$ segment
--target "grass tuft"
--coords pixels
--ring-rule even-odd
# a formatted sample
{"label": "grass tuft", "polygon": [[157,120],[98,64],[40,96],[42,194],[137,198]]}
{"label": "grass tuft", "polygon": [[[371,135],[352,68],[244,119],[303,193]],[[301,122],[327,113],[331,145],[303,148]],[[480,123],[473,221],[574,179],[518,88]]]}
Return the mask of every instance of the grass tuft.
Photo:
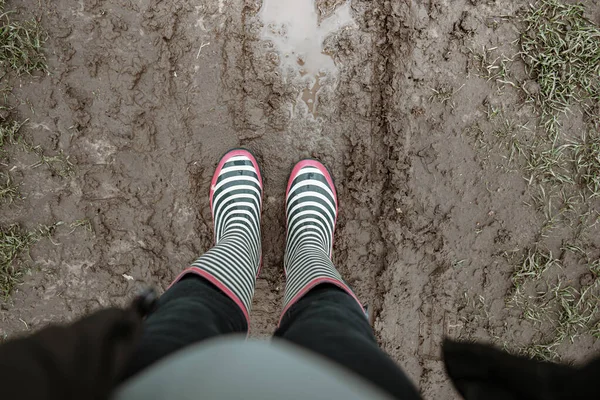
{"label": "grass tuft", "polygon": [[460,91],[464,87],[464,83],[461,87],[455,90],[454,88],[447,86],[441,85],[436,88],[431,88],[432,94],[429,99],[430,102],[438,101],[445,106],[450,105],[451,109],[454,110],[455,106],[453,99],[454,95]]}
{"label": "grass tuft", "polygon": [[[523,252],[517,249],[502,253],[514,267],[511,277],[512,284],[505,299],[512,316],[519,312],[519,321],[527,323],[533,331],[526,344],[516,342],[507,346],[520,354],[547,361],[560,359],[558,352],[582,334],[600,338],[600,310],[597,305],[600,291],[600,259],[589,239],[596,232],[586,232],[599,224],[598,199],[600,195],[600,29],[584,17],[584,4],[564,4],[557,0],[536,0],[525,12],[518,14],[524,29],[520,35],[518,55],[525,64],[527,79],[521,80],[520,68],[512,68],[514,58],[503,55],[498,48],[484,48],[480,52],[471,51],[479,77],[495,83],[499,94],[510,87],[520,88],[526,104],[531,104],[539,114],[541,123],[533,128],[520,124],[530,113],[506,117],[502,106],[492,98],[484,104],[487,121],[474,124],[467,132],[485,155],[485,162],[505,160],[496,166],[511,171],[521,167],[532,199],[526,203],[545,217],[536,238],[537,244]],[[572,234],[572,242],[564,244],[557,259],[541,242],[554,250],[558,237],[549,237],[556,228],[561,235]],[[573,252],[584,272],[578,285],[569,264],[572,258],[563,258],[565,251]],[[568,115],[578,113],[574,126],[582,125],[583,134],[562,132],[561,122],[571,122]],[[444,101],[450,96],[434,92]]]}
{"label": "grass tuft", "polygon": [[15,265],[19,256],[28,252],[31,245],[39,239],[38,235],[34,232],[29,232],[25,231],[15,224],[4,227],[0,227],[0,299],[6,300],[12,291],[15,285],[19,283],[22,276],[22,271]]}
{"label": "grass tuft", "polygon": [[577,182],[583,189],[587,191],[591,198],[595,198],[600,197],[600,133],[592,131],[588,134],[584,133],[581,140],[577,141],[573,141],[563,146],[565,148],[571,151],[575,178]]}
{"label": "grass tuft", "polygon": [[570,286],[562,287],[560,283],[551,290],[558,304],[558,316],[556,324],[556,341],[561,342],[568,338],[572,344],[574,340],[582,331],[588,328],[593,318],[595,317],[598,310],[598,297],[592,293],[593,286],[588,287],[578,291],[574,288]]}
{"label": "grass tuft", "polygon": [[62,149],[59,151],[57,155],[51,156],[46,155],[40,146],[33,146],[29,145],[27,149],[33,152],[39,157],[39,161],[32,165],[31,168],[36,168],[44,165],[54,174],[64,178],[71,176],[75,170],[75,165],[70,161],[70,157],[64,153]]}
{"label": "grass tuft", "polygon": [[600,276],[600,259],[598,259],[588,263],[588,267],[591,273],[592,272],[596,278]]}
{"label": "grass tuft", "polygon": [[0,203],[12,203],[15,199],[19,198],[19,185],[15,184],[11,177],[10,173],[0,172]]}
{"label": "grass tuft", "polygon": [[53,240],[53,236],[59,226],[64,225],[64,222],[58,222],[52,225],[39,225],[36,229],[29,231],[23,229],[17,224],[12,224],[6,227],[0,226],[0,300],[6,301],[9,297],[16,285],[20,283],[23,275],[23,269],[20,264],[20,259],[24,254],[28,254],[30,247],[34,244],[43,239],[48,239],[52,244],[58,245]]}
{"label": "grass tuft", "polygon": [[493,81],[501,88],[506,85],[517,87],[516,83],[512,81],[510,68],[515,57],[508,57],[503,54],[496,56],[495,53],[498,49],[497,47],[489,48],[484,46],[481,52],[469,49],[475,61],[476,66],[479,71],[479,76],[489,82]]}
{"label": "grass tuft", "polygon": [[574,180],[565,155],[562,148],[553,147],[544,150],[538,146],[533,146],[526,149],[525,155],[526,159],[525,171],[529,174],[527,181],[531,183],[535,181],[539,183],[547,183],[551,185],[573,184]]}
{"label": "grass tuft", "polygon": [[523,20],[527,26],[520,38],[521,51],[520,55],[528,67],[528,71],[536,80],[539,86],[539,92],[530,95],[542,108],[547,131],[554,132],[558,129],[558,115],[567,112],[572,105],[579,104],[587,113],[593,113],[600,99],[600,30],[590,21],[584,17],[585,6],[581,4],[564,4],[557,0],[540,0],[525,13]]}
{"label": "grass tuft", "polygon": [[16,121],[10,118],[0,119],[0,151],[2,151],[6,145],[12,145],[16,144],[20,141],[21,137],[20,133],[23,126],[27,121]]}
{"label": "grass tuft", "polygon": [[554,266],[560,266],[560,261],[553,257],[552,252],[537,248],[527,249],[527,252],[522,261],[514,271],[511,277],[514,287],[518,289],[527,281],[534,280],[538,280],[541,278],[545,271]]}
{"label": "grass tuft", "polygon": [[46,58],[42,50],[42,48],[47,38],[47,35],[36,19],[24,21],[11,21],[10,16],[11,12],[3,12],[4,4],[0,2],[0,68],[7,70],[14,70],[18,75],[25,74],[31,74],[37,71],[47,71]]}
{"label": "grass tuft", "polygon": [[82,228],[86,231],[92,233],[93,231],[93,226],[91,220],[87,218],[82,219],[73,221],[70,225],[71,229],[71,233],[75,231],[76,229],[81,227]]}
{"label": "grass tuft", "polygon": [[549,343],[535,343],[518,349],[516,353],[536,360],[550,362],[556,360],[560,358],[556,350],[558,343],[554,342]]}
{"label": "grass tuft", "polygon": [[590,334],[596,339],[600,339],[600,321],[598,321],[590,330]]}
{"label": "grass tuft", "polygon": [[517,353],[525,355],[531,358],[548,361],[560,359],[557,348],[567,341],[571,343],[580,335],[588,334],[594,337],[600,337],[600,322],[598,322],[598,283],[579,289],[566,285],[559,279],[557,283],[548,286],[547,290],[539,293],[532,297],[521,293],[515,298],[515,304],[523,310],[522,318],[538,328],[538,338],[524,347],[517,349]]}

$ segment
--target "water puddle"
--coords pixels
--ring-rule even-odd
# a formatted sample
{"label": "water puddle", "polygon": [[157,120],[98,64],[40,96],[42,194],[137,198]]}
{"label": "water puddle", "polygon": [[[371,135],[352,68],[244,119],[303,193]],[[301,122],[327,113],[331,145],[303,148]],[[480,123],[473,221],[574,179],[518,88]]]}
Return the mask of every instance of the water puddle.
{"label": "water puddle", "polygon": [[314,115],[318,99],[318,93],[322,86],[321,80],[325,77],[331,75],[336,76],[338,71],[332,58],[323,52],[324,40],[331,34],[347,26],[356,26],[352,16],[349,1],[338,7],[331,16],[320,21],[314,0],[264,0],[259,15],[263,23],[262,39],[271,41],[279,53],[280,65],[285,74],[295,74],[304,78],[306,85],[301,97],[308,107],[310,112]]}

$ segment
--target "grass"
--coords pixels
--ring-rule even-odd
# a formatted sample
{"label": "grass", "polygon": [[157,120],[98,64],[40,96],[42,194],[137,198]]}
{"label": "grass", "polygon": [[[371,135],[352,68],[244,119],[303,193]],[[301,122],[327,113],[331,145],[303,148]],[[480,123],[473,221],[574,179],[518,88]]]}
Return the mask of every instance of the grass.
{"label": "grass", "polygon": [[11,177],[10,173],[0,172],[0,203],[12,203],[15,199],[19,198],[19,185],[15,184]]}
{"label": "grass", "polygon": [[543,323],[550,321],[549,316],[550,307],[543,294],[541,294],[536,296],[526,297],[522,305],[522,318],[532,323],[534,326],[541,327]]}
{"label": "grass", "polygon": [[572,105],[579,104],[586,113],[591,114],[595,113],[594,108],[600,101],[600,30],[590,21],[584,17],[585,6],[581,4],[564,4],[557,0],[541,0],[530,8],[523,17],[526,27],[520,38],[521,56],[528,68],[528,73],[533,76],[539,85],[539,92],[529,96],[531,100],[541,105],[545,126],[548,132],[556,133],[559,123],[558,116],[568,112]]}
{"label": "grass", "polygon": [[476,66],[479,71],[479,77],[497,83],[500,90],[506,85],[517,87],[516,83],[512,81],[510,68],[516,56],[508,57],[506,55],[502,54],[495,56],[498,47],[488,48],[484,46],[481,52],[470,49],[469,50],[475,60]]}
{"label": "grass", "polygon": [[556,145],[545,138],[536,137],[532,130],[525,125],[520,125],[506,116],[502,110],[488,106],[487,111],[489,126],[484,130],[479,123],[472,125],[466,132],[484,153],[484,162],[488,162],[492,157],[503,160],[498,167],[510,172],[521,169],[525,180],[530,187],[531,205],[543,214],[546,220],[542,230],[547,231],[561,221],[570,226],[583,225],[592,226],[598,222],[598,213],[594,211],[593,200],[600,198],[600,133],[591,128],[583,133],[580,138],[568,140],[565,144]]}
{"label": "grass", "polygon": [[598,278],[600,275],[600,258],[589,263],[588,266],[589,270],[593,273],[596,278]]}
{"label": "grass", "polygon": [[460,334],[461,339],[472,340],[472,336],[475,332],[469,327],[476,326],[489,328],[490,322],[490,308],[485,299],[482,295],[472,294],[465,290],[463,293],[462,297],[457,304],[457,308],[462,326],[465,330],[461,331]]}
{"label": "grass", "polygon": [[[38,21],[34,19],[21,22],[17,21],[11,21],[10,16],[13,13],[4,11],[5,2],[0,2],[0,67],[7,71],[11,70],[20,75],[25,73],[30,74],[36,71],[47,71],[46,59],[43,52],[43,48],[47,35],[41,28]],[[0,152],[3,152],[6,145],[21,144],[26,151],[34,153],[39,157],[39,161],[32,165],[31,168],[36,168],[43,165],[47,166],[54,174],[63,177],[71,175],[74,170],[74,166],[67,155],[61,150],[57,155],[48,156],[40,146],[35,146],[24,139],[20,132],[27,121],[18,121],[13,118],[12,109],[8,104],[8,96],[11,91],[5,83],[0,91],[4,98],[4,102],[0,109],[9,111],[8,116],[0,120]]]}
{"label": "grass", "polygon": [[453,111],[455,107],[455,103],[452,101],[455,94],[459,92],[464,86],[464,83],[461,87],[455,90],[454,88],[446,86],[441,85],[436,88],[431,88],[432,94],[429,99],[430,102],[439,101],[443,106],[449,105]]}
{"label": "grass", "polygon": [[52,244],[58,245],[53,240],[53,236],[59,226],[64,225],[61,221],[51,225],[40,225],[34,230],[25,230],[17,224],[12,224],[4,227],[0,225],[0,300],[7,301],[15,286],[19,284],[23,275],[23,270],[20,259],[29,252],[31,246],[42,239],[48,239]]}
{"label": "grass", "polygon": [[70,156],[64,154],[62,148],[57,155],[51,156],[46,155],[40,146],[33,146],[26,144],[27,149],[33,152],[39,157],[39,161],[32,165],[31,168],[37,168],[44,165],[50,169],[54,174],[64,178],[71,176],[74,172],[74,164],[70,160]]}
{"label": "grass", "polygon": [[592,129],[588,132],[584,131],[580,139],[571,139],[565,144],[557,146],[539,141],[532,145],[521,144],[524,165],[525,179],[533,189],[531,193],[533,202],[538,210],[543,211],[546,218],[545,227],[552,226],[561,219],[569,226],[580,225],[586,227],[593,227],[598,221],[598,216],[594,209],[593,201],[600,198],[600,134]]}
{"label": "grass", "polygon": [[21,130],[27,121],[17,121],[9,117],[4,119],[0,120],[0,151],[3,151],[6,145],[13,145],[19,143],[22,137],[21,134]]}
{"label": "grass", "polygon": [[526,250],[526,253],[522,261],[513,272],[511,280],[515,288],[519,289],[524,283],[528,281],[541,279],[543,274],[549,269],[554,266],[560,267],[560,261],[552,256],[552,252],[537,247]]}
{"label": "grass", "polygon": [[[501,122],[497,124],[492,133],[496,138],[506,149],[510,154],[507,156],[501,156],[506,160],[507,170],[512,171],[511,167],[514,163],[518,156],[523,156],[527,145],[518,137],[521,131],[529,129],[526,126],[518,125],[513,121],[505,117],[504,117]],[[495,118],[492,116],[488,116],[488,118]]]}
{"label": "grass", "polygon": [[[506,298],[506,306],[518,312],[519,323],[527,323],[527,329],[533,329],[533,337],[526,344],[508,340],[509,332],[502,334],[501,340],[518,353],[542,360],[558,360],[562,348],[583,335],[600,339],[600,312],[597,305],[600,292],[600,259],[597,250],[597,231],[590,231],[600,222],[598,209],[600,194],[600,29],[584,17],[585,7],[581,4],[564,4],[557,0],[538,0],[518,16],[522,31],[513,53],[518,57],[506,56],[497,48],[484,48],[478,51],[470,50],[479,77],[493,83],[499,97],[504,90],[514,91],[526,102],[512,109],[492,96],[483,104],[486,117],[470,126],[467,131],[487,161],[493,160],[495,169],[520,170],[529,188],[530,204],[544,218],[533,239],[536,244],[522,252],[518,249],[509,252],[521,255],[517,258],[504,253],[514,267],[511,277],[511,285]],[[530,107],[520,112],[524,106],[530,106],[540,119],[537,124],[522,124],[530,113]],[[582,133],[564,132],[561,124],[567,121],[574,126],[583,125]],[[560,252],[551,253],[562,240],[567,239],[576,245],[564,243]],[[516,61],[525,63],[525,75],[512,63]],[[578,258],[564,258],[566,250],[573,252]],[[585,278],[580,286],[577,271]]]}
{"label": "grass", "polygon": [[556,360],[560,358],[555,348],[559,345],[555,342],[551,342],[549,343],[534,343],[523,347],[518,349],[516,353],[520,355],[526,356],[532,359],[536,359],[542,361],[552,361]]}
{"label": "grass", "polygon": [[590,328],[590,324],[597,314],[598,308],[598,298],[594,293],[594,285],[578,290],[570,286],[563,287],[560,281],[551,291],[558,304],[558,308],[556,326],[556,341],[560,343],[567,339],[572,343],[577,336],[583,331]]}
{"label": "grass", "polygon": [[598,283],[579,289],[565,285],[559,277],[557,283],[548,286],[547,290],[539,293],[535,296],[527,296],[521,293],[519,299],[518,305],[523,311],[521,317],[538,329],[537,338],[527,345],[517,349],[517,353],[537,359],[549,361],[561,359],[556,349],[566,341],[573,343],[578,336],[586,334],[600,338],[600,322],[598,322]]}
{"label": "grass", "polygon": [[[518,348],[516,352],[533,358],[550,361],[560,359],[556,349],[568,340],[571,344],[580,335],[588,334],[600,338],[600,328],[598,303],[600,290],[600,281],[595,280],[591,285],[578,288],[565,284],[560,274],[553,284],[545,280],[548,271],[561,266],[561,262],[553,257],[551,252],[538,248],[527,250],[521,262],[517,266],[512,276],[513,288],[512,292],[507,299],[507,305],[520,308],[522,320],[530,322],[538,331],[536,340],[526,346]],[[600,266],[599,260],[593,260],[580,246],[572,244],[566,244],[562,247],[562,251],[569,251],[576,255],[579,260],[587,264],[591,271]],[[539,288],[541,283],[545,288],[537,291],[534,295],[528,295],[533,288]]]}
{"label": "grass", "polygon": [[23,21],[12,21],[10,17],[11,12],[4,12],[4,2],[0,3],[0,69],[15,71],[18,75],[25,74],[31,74],[37,71],[47,71],[46,57],[43,52],[43,46],[48,36],[41,27],[38,20],[34,19]]}
{"label": "grass", "polygon": [[[535,325],[539,325],[548,319],[548,303],[544,293],[537,293],[533,296],[527,294],[530,286],[540,282],[544,274],[553,267],[560,267],[560,261],[554,258],[552,252],[540,247],[526,249],[521,260],[515,268],[511,276],[512,287],[506,299],[506,303],[508,307],[516,307],[521,310],[521,318],[530,322]],[[509,258],[508,254],[504,255]]]}
{"label": "grass", "polygon": [[0,298],[6,300],[11,293],[15,285],[19,283],[22,276],[22,271],[17,265],[17,260],[23,253],[27,253],[31,245],[39,239],[39,236],[34,232],[25,231],[15,224],[4,227],[0,227]]}
{"label": "grass", "polygon": [[[55,174],[63,178],[72,175],[74,171],[74,164],[70,161],[70,157],[61,150],[55,155],[50,156],[45,153],[44,149],[40,146],[35,146],[28,141],[22,133],[22,128],[28,121],[19,122],[10,118],[0,121],[0,152],[5,152],[5,147],[9,145],[21,145],[25,151],[35,154],[39,159],[37,162],[30,166],[30,168],[37,168],[41,166],[46,166]],[[0,182],[4,180],[0,178]]]}
{"label": "grass", "polygon": [[600,339],[600,322],[599,322],[590,330],[590,334],[596,339]]}
{"label": "grass", "polygon": [[81,227],[82,228],[86,231],[91,233],[93,232],[93,228],[91,220],[87,218],[82,219],[73,221],[70,225],[71,229],[71,233],[75,231],[76,229]]}
{"label": "grass", "polygon": [[[585,7],[581,4],[564,4],[557,0],[540,0],[530,6],[519,18],[525,24],[519,40],[519,55],[525,64],[528,75],[538,83],[539,90],[527,91],[522,84],[511,77],[511,64],[515,58],[496,54],[497,48],[483,48],[482,52],[471,51],[483,78],[500,83],[522,88],[528,100],[540,106],[544,131],[551,134],[545,137],[538,137],[532,132],[519,132],[509,127],[496,126],[492,133],[500,140],[505,142],[510,151],[508,162],[512,163],[518,155],[522,156],[527,181],[531,186],[542,187],[547,192],[569,193],[567,206],[572,208],[600,196],[600,114],[600,29],[584,17]],[[579,106],[584,113],[590,116],[588,132],[576,140],[564,140],[560,135],[560,116],[571,112],[574,106]],[[502,115],[502,111],[488,106],[487,115],[490,122]],[[503,132],[517,132],[510,135],[498,135]],[[538,197],[545,193],[536,193]],[[488,153],[492,146],[487,146]]]}
{"label": "grass", "polygon": [[574,184],[574,179],[572,175],[572,170],[569,166],[569,162],[563,149],[555,147],[551,147],[547,149],[543,149],[540,145],[526,147],[525,153],[526,163],[525,170],[529,176],[526,179],[530,184],[534,182],[541,184],[559,185],[566,184]]}
{"label": "grass", "polygon": [[[15,119],[14,110],[9,101],[12,90],[10,83],[5,77],[10,73],[18,76],[47,70],[46,58],[43,51],[44,44],[48,36],[41,27],[38,19],[16,20],[12,18],[15,13],[5,11],[5,0],[0,0],[0,72],[0,110],[3,114],[0,118],[0,153],[5,159],[8,146],[20,145],[26,151],[35,154],[40,160],[29,168],[34,168],[44,165],[57,175],[66,176],[73,172],[73,165],[67,156],[61,151],[55,155],[48,156],[40,146],[35,146],[24,137],[22,129],[26,122]],[[7,300],[16,285],[20,283],[24,270],[22,262],[32,245],[42,239],[47,238],[52,242],[55,231],[62,223],[51,225],[41,225],[33,230],[25,230],[19,224],[0,225],[0,300]],[[19,197],[19,191],[9,172],[0,172],[0,202],[10,202]],[[91,222],[84,220],[79,220],[71,224],[71,228],[83,227],[91,230]]]}
{"label": "grass", "polygon": [[581,186],[582,190],[587,191],[591,198],[595,198],[600,197],[600,133],[590,130],[589,134],[585,132],[580,140],[576,141],[572,141],[561,147],[569,151],[572,155],[573,173],[575,177],[574,180]]}
{"label": "grass", "polygon": [[579,262],[587,266],[587,269],[596,277],[600,277],[600,258],[596,258],[592,256],[579,245],[571,243],[565,243],[561,249],[561,250],[570,252],[576,256]]}

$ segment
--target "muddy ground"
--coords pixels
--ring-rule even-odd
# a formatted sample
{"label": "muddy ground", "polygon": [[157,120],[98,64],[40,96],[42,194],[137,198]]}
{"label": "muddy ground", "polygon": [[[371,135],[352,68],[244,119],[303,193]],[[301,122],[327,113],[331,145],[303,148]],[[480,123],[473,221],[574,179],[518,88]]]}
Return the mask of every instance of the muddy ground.
{"label": "muddy ground", "polygon": [[[2,208],[1,223],[17,222],[28,228],[62,221],[53,238],[36,244],[31,251],[31,267],[22,284],[0,311],[0,333],[11,335],[77,316],[103,306],[125,303],[141,285],[151,284],[164,289],[182,269],[211,246],[211,220],[207,196],[210,179],[219,156],[231,147],[246,146],[256,154],[266,179],[263,224],[264,265],[252,311],[252,335],[267,336],[276,328],[283,292],[284,193],[287,175],[296,161],[304,157],[318,157],[332,169],[339,190],[341,210],[335,252],[337,266],[374,315],[376,332],[383,348],[402,365],[427,398],[451,399],[457,396],[444,375],[439,346],[444,335],[525,346],[534,341],[534,327],[505,305],[515,265],[499,254],[523,251],[538,242],[544,214],[529,205],[531,193],[520,169],[502,168],[503,147],[494,148],[491,159],[469,132],[474,124],[490,125],[486,116],[489,103],[502,106],[506,113],[536,122],[535,109],[524,106],[521,92],[509,86],[502,89],[481,75],[469,49],[501,47],[509,54],[520,31],[513,17],[527,2],[496,0],[351,0],[356,27],[338,31],[326,40],[326,47],[339,69],[339,78],[323,87],[313,116],[301,99],[302,87],[281,77],[271,46],[260,39],[259,0],[81,0],[26,0],[7,4],[27,15],[39,16],[50,37],[46,45],[51,74],[13,80],[15,96],[28,101],[19,107],[21,117],[29,119],[27,134],[52,155],[62,150],[74,165],[74,173],[61,177],[61,166],[32,168],[32,155],[14,149],[10,166],[27,198]],[[558,349],[566,361],[580,362],[600,346],[591,336],[584,336]],[[549,236],[546,244],[557,254],[571,233],[567,228]],[[598,250],[598,228],[590,228],[585,246],[591,253]],[[94,232],[69,227],[72,220],[90,219]],[[589,275],[573,261],[573,282]],[[319,1],[320,8],[329,13],[339,1]],[[433,95],[443,87],[455,93],[449,99]],[[600,24],[597,8],[590,7],[590,19]]]}

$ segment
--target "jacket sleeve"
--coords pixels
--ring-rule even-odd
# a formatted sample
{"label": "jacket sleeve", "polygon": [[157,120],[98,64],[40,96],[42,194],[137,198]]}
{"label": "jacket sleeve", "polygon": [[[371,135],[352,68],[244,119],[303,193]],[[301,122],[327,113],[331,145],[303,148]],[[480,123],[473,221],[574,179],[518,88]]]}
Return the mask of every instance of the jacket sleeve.
{"label": "jacket sleeve", "polygon": [[466,400],[585,400],[598,397],[600,388],[600,357],[582,366],[577,367],[533,360],[527,358],[512,355],[488,345],[445,340],[443,347],[444,361],[449,376],[456,388]]}
{"label": "jacket sleeve", "polygon": [[118,380],[132,353],[141,331],[146,299],[139,297],[130,308],[124,310],[115,308],[102,310],[66,326],[50,326],[30,336],[9,341],[0,346],[0,387],[2,387],[2,398],[11,399],[107,399]]}

